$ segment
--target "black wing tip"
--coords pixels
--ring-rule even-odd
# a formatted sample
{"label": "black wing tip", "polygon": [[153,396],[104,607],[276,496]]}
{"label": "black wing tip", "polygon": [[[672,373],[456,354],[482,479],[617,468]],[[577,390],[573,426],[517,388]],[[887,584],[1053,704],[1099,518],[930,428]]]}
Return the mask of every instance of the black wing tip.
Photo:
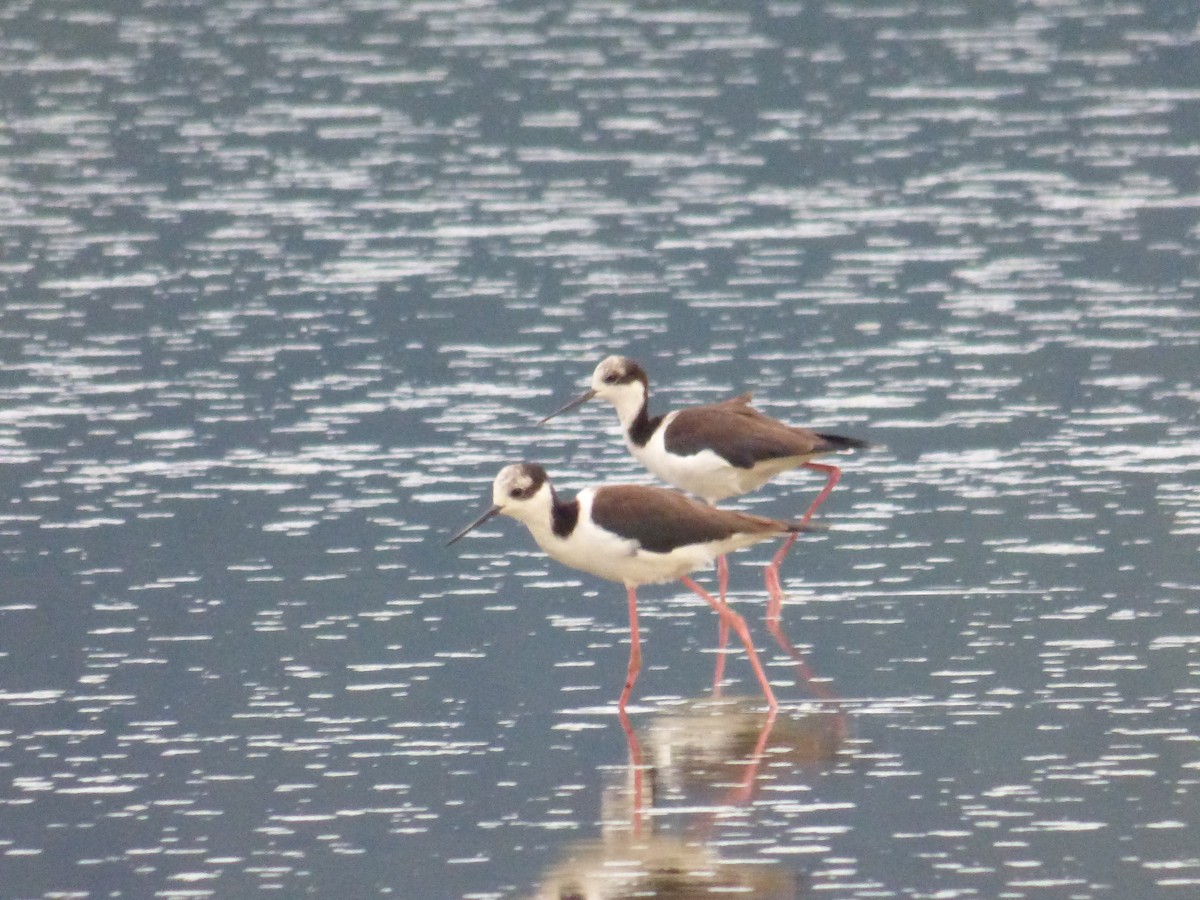
{"label": "black wing tip", "polygon": [[789,533],[815,532],[818,533],[830,531],[830,526],[822,522],[816,522],[788,521],[784,523]]}
{"label": "black wing tip", "polygon": [[823,440],[828,446],[828,450],[860,450],[867,449],[873,446],[870,442],[861,439],[835,434],[818,432],[817,436]]}

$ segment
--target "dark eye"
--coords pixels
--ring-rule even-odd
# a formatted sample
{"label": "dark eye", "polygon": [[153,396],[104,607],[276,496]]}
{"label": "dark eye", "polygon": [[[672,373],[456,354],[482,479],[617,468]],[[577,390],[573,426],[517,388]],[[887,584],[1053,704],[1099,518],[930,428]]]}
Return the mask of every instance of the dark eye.
{"label": "dark eye", "polygon": [[512,488],[510,491],[510,497],[516,499],[521,497],[523,492],[520,488]]}
{"label": "dark eye", "polygon": [[607,373],[603,379],[604,383],[609,384],[613,384],[617,382],[619,378],[618,373]]}

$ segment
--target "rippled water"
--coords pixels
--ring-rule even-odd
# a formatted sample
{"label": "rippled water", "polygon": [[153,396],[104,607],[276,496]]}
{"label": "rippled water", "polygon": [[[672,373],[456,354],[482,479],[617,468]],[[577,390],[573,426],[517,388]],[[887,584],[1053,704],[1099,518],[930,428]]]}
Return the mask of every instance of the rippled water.
{"label": "rippled water", "polygon": [[[692,4],[431,2],[118,3],[10,3],[0,11],[0,492],[0,879],[5,897],[561,896],[581,890],[795,897],[1190,898],[1199,890],[1200,422],[1197,406],[1200,33],[1187,3]],[[716,634],[710,611],[679,585],[642,590],[645,664],[628,733],[614,712],[627,652],[623,589],[550,564],[516,523],[504,521],[447,550],[442,543],[483,501],[500,464],[526,457],[545,463],[565,491],[599,480],[646,478],[623,451],[607,407],[533,426],[614,350],[638,357],[650,372],[659,409],[751,389],[768,413],[872,439],[823,510],[830,532],[801,541],[784,566],[786,628],[816,677],[773,646],[762,624],[761,549],[733,559],[733,599],[750,621],[785,709],[772,724],[753,711],[750,667],[731,654],[726,703],[707,703]],[[744,499],[747,507],[783,517],[804,509],[820,480],[796,474]]]}

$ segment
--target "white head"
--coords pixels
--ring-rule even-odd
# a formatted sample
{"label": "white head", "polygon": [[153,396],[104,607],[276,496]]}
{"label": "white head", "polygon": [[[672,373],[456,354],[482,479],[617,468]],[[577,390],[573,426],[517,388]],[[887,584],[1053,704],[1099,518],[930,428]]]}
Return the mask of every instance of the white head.
{"label": "white head", "polygon": [[645,372],[637,362],[625,357],[613,355],[606,358],[597,365],[592,377],[591,388],[595,396],[606,400],[618,408],[628,404],[631,399],[636,399],[639,406],[648,394],[648,378]]}
{"label": "white head", "polygon": [[500,514],[507,515],[522,521],[546,517],[553,504],[553,492],[546,470],[539,465],[525,462],[507,466],[499,472],[493,484],[493,503]]}
{"label": "white head", "polygon": [[615,407],[622,424],[627,424],[635,418],[646,401],[648,394],[648,379],[645,372],[638,363],[625,357],[613,355],[606,358],[599,363],[593,373],[589,390],[542,420],[543,423],[553,417],[582,405],[594,398],[601,398]]}
{"label": "white head", "polygon": [[554,499],[554,494],[545,469],[538,465],[530,463],[519,463],[506,466],[498,474],[493,482],[492,506],[465,528],[448,541],[447,546],[454,543],[478,526],[499,514],[510,516],[528,524],[550,520]]}

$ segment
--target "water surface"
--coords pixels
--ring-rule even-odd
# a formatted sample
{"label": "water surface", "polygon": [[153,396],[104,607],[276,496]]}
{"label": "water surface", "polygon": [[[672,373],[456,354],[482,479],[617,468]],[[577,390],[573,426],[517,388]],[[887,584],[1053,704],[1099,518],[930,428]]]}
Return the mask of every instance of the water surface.
{"label": "water surface", "polygon": [[[584,883],[599,862],[638,878],[661,864],[712,875],[689,889],[775,897],[1186,898],[1197,894],[1200,461],[1196,375],[1199,98],[1195,12],[1183,3],[763,4],[249,2],[15,5],[0,12],[0,283],[0,553],[0,882],[11,897],[530,896]],[[597,406],[534,428],[610,351],[631,354],[649,370],[658,410],[750,390],[769,414],[870,439],[823,510],[830,532],[800,542],[784,567],[786,629],[809,670],[774,645],[762,622],[761,547],[733,559],[733,600],[750,622],[784,708],[765,736],[745,659],[730,655],[724,706],[709,704],[716,634],[710,611],[680,585],[642,590],[645,663],[628,734],[614,711],[628,650],[622,589],[547,562],[516,522],[499,522],[447,551],[442,543],[482,505],[499,466],[526,457],[546,464],[564,493],[600,480],[648,480],[619,444],[611,410]],[[820,478],[795,474],[745,498],[743,508],[786,517],[806,507]]]}

